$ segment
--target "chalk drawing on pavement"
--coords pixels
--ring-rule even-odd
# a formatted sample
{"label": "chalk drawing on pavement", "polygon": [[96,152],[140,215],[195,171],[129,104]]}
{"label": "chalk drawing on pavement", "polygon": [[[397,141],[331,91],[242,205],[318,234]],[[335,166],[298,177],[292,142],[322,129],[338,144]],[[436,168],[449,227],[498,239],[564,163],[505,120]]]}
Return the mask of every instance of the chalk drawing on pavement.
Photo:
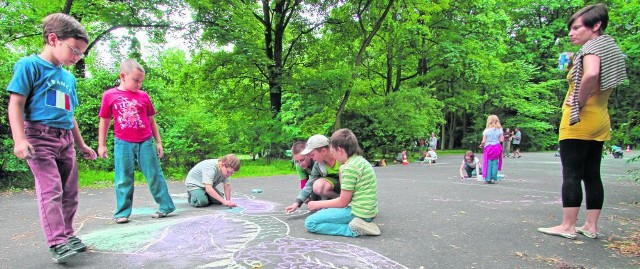
{"label": "chalk drawing on pavement", "polygon": [[220,210],[200,209],[182,209],[186,211],[206,214],[187,217],[173,217],[157,221],[144,221],[131,223],[124,225],[114,225],[107,229],[98,230],[81,236],[84,241],[92,247],[92,251],[103,254],[124,255],[130,264],[135,267],[154,265],[171,268],[191,268],[195,267],[212,268],[350,268],[407,268],[374,251],[354,245],[338,242],[304,239],[289,236],[290,229],[288,224],[282,220],[283,214],[276,203],[253,199],[252,195],[232,199],[238,204],[237,208]]}

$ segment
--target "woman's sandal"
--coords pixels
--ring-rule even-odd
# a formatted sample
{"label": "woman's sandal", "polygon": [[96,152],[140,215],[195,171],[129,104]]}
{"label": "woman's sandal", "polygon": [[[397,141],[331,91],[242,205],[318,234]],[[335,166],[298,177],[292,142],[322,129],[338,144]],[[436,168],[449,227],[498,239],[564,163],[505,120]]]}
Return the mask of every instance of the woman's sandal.
{"label": "woman's sandal", "polygon": [[118,217],[120,218],[116,218],[115,221],[118,224],[124,224],[129,222],[128,218],[124,217]]}
{"label": "woman's sandal", "polygon": [[163,218],[168,216],[169,214],[170,213],[166,213],[158,211],[151,215],[152,218]]}
{"label": "woman's sandal", "polygon": [[593,233],[583,229],[582,227],[576,227],[575,229],[578,234],[581,234],[585,236],[586,237],[593,239],[597,239],[597,233]]}

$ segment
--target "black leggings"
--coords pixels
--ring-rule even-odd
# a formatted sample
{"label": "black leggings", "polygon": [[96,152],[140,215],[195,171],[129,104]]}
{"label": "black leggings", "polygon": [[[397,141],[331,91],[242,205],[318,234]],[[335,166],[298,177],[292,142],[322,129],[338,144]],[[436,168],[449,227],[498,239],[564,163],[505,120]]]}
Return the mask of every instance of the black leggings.
{"label": "black leggings", "polygon": [[562,194],[563,207],[580,207],[582,202],[582,190],[581,181],[584,181],[584,185],[587,209],[602,209],[604,198],[604,190],[601,178],[600,170],[602,155],[603,141],[595,141],[570,139],[560,141],[560,147],[563,177]]}

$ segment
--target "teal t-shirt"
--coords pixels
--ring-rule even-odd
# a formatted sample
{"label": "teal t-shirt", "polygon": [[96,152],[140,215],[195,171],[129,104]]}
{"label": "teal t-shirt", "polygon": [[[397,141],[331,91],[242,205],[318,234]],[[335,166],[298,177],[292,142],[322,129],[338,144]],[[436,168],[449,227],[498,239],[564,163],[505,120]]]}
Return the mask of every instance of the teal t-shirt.
{"label": "teal t-shirt", "polygon": [[52,127],[70,130],[73,128],[73,114],[75,109],[78,105],[76,90],[76,79],[72,74],[61,66],[55,66],[36,55],[31,55],[21,59],[15,64],[13,76],[7,87],[8,92],[19,94],[26,97],[26,101],[24,109],[24,117],[25,121],[38,122]]}

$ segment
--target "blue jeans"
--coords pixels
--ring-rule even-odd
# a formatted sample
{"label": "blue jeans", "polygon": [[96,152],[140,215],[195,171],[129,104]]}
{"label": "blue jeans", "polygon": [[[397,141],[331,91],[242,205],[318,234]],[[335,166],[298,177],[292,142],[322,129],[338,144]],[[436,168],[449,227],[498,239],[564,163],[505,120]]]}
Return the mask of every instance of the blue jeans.
{"label": "blue jeans", "polygon": [[495,160],[489,160],[488,162],[487,173],[487,177],[484,179],[487,181],[493,180],[497,181],[498,167],[498,161],[497,159]]}
{"label": "blue jeans", "polygon": [[[327,208],[320,210],[306,218],[305,225],[309,232],[321,234],[334,235],[350,237],[355,237],[359,236],[350,229],[349,224],[356,216],[351,214],[351,207],[344,208]],[[363,218],[366,222],[371,222],[373,218]]]}
{"label": "blue jeans", "polygon": [[166,181],[161,169],[159,160],[157,156],[156,148],[152,138],[139,143],[131,143],[115,138],[114,149],[115,176],[116,208],[114,218],[125,217],[129,217],[132,211],[132,203],[134,188],[134,176],[136,159],[144,176],[147,181],[151,193],[155,201],[159,206],[159,211],[165,213],[170,213],[175,211],[175,206],[168,192]]}

